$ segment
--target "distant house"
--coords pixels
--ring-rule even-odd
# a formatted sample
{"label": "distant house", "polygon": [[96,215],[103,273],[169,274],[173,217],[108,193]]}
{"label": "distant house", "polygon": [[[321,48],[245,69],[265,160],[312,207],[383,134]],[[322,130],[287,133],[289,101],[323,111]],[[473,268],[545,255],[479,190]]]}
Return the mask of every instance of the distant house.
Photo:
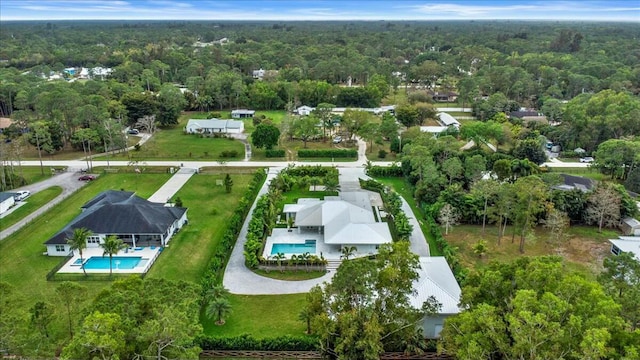
{"label": "distant house", "polygon": [[421,257],[419,261],[420,265],[418,272],[419,277],[413,284],[414,293],[410,298],[411,305],[415,308],[421,308],[425,301],[430,297],[434,297],[437,302],[441,304],[441,308],[438,314],[427,316],[422,320],[421,325],[424,337],[432,339],[439,338],[446,318],[461,312],[459,305],[461,293],[461,289],[444,257]]}
{"label": "distant house", "polygon": [[265,70],[261,68],[257,70],[253,70],[252,75],[253,78],[255,79],[259,79],[259,80],[263,79],[265,75]]}
{"label": "distant house", "polygon": [[611,251],[614,255],[618,255],[622,252],[626,252],[633,253],[638,261],[640,261],[640,236],[621,236],[617,239],[611,239],[608,241],[612,244]]}
{"label": "distant house", "polygon": [[160,203],[154,203],[137,196],[132,192],[108,190],[101,193],[82,206],[82,213],[75,218],[61,230],[44,243],[47,249],[47,256],[67,256],[70,252],[70,247],[66,240],[72,237],[75,229],[84,228],[92,231],[93,235],[87,238],[87,248],[99,247],[106,237],[113,235],[118,237],[131,247],[156,246],[166,246],[175,232],[187,223],[187,208],[167,207]]}
{"label": "distant house", "polygon": [[526,122],[532,121],[541,122],[547,122],[546,116],[542,113],[535,110],[522,108],[517,111],[513,111],[509,113],[509,118],[517,118],[521,119]]}
{"label": "distant house", "polygon": [[211,118],[213,119],[190,119],[185,128],[185,132],[192,134],[213,134],[217,133],[232,134],[238,134],[244,132],[244,124],[242,121],[234,120],[230,120]]}
{"label": "distant house", "polygon": [[14,193],[4,192],[0,192],[0,214],[4,213],[5,212],[15,204]]}
{"label": "distant house", "polygon": [[583,192],[587,192],[591,190],[596,185],[596,181],[585,177],[576,176],[567,174],[560,174],[563,181],[562,183],[558,185],[552,186],[552,189],[568,191],[572,190],[577,189]]}
{"label": "distant house", "polygon": [[432,95],[432,99],[437,102],[455,102],[457,99],[459,95],[457,93],[453,92],[434,92]]}
{"label": "distant house", "polygon": [[622,220],[620,224],[620,228],[624,235],[639,236],[640,236],[640,221],[634,218],[628,217],[623,219]]}
{"label": "distant house", "polygon": [[315,110],[315,108],[308,106],[305,105],[301,106],[296,109],[295,108],[295,113],[302,116],[307,116],[311,114],[311,112]]}
{"label": "distant house", "polygon": [[441,112],[437,114],[437,121],[439,122],[441,126],[449,127],[450,126],[454,126],[457,128],[461,127],[460,126],[460,122],[455,119],[454,117],[449,114],[444,112]]}
{"label": "distant house", "polygon": [[236,119],[245,118],[251,118],[255,115],[255,111],[254,110],[242,109],[235,109],[237,110],[232,110],[231,114],[232,118]]}

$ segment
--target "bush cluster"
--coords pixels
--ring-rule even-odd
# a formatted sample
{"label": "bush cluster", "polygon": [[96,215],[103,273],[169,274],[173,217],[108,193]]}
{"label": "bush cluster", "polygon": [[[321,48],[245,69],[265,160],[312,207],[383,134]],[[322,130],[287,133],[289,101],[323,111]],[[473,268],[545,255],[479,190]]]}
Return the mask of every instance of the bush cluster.
{"label": "bush cluster", "polygon": [[403,177],[403,170],[398,164],[394,164],[390,166],[368,166],[366,170],[367,175],[374,177]]}
{"label": "bush cluster", "polygon": [[227,228],[220,243],[215,250],[208,264],[202,279],[202,287],[204,293],[214,285],[221,282],[224,270],[241,228],[243,224],[243,220],[248,213],[252,203],[266,177],[266,173],[264,169],[259,169],[255,174],[245,194],[240,200],[238,205],[228,223]]}
{"label": "bush cluster", "polygon": [[298,157],[303,158],[357,158],[357,150],[350,150],[328,149],[319,150],[303,149],[299,149],[298,152]]}
{"label": "bush cluster", "polygon": [[328,167],[324,167],[318,165],[314,166],[308,166],[294,167],[290,167],[282,171],[281,174],[286,174],[293,177],[302,177],[306,176],[313,177],[324,177],[330,174],[334,174],[337,178],[338,174],[338,170],[336,168]]}
{"label": "bush cluster", "polygon": [[285,150],[283,149],[267,149],[265,152],[265,156],[268,158],[278,158],[285,157]]}
{"label": "bush cluster", "polygon": [[196,339],[196,344],[197,342],[202,350],[251,350],[274,351],[318,351],[318,339],[314,337],[300,336],[288,336],[288,335],[272,338],[267,338],[257,339],[248,334],[244,334],[234,337],[216,337],[202,336]]}
{"label": "bush cluster", "polygon": [[221,158],[231,158],[238,157],[238,151],[234,150],[225,150],[221,152],[219,156]]}
{"label": "bush cluster", "polygon": [[260,253],[262,249],[265,238],[269,232],[269,228],[273,228],[275,224],[275,216],[270,216],[270,209],[276,204],[272,204],[269,195],[264,195],[259,198],[252,214],[252,217],[249,223],[246,242],[244,246],[246,265],[251,268],[256,268],[259,264]]}

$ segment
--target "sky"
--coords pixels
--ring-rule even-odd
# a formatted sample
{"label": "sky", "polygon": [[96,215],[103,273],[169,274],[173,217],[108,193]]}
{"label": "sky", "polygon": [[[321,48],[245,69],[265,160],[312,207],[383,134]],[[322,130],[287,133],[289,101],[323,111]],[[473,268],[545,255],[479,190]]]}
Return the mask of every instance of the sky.
{"label": "sky", "polygon": [[640,22],[640,0],[604,0],[600,1],[580,0],[444,0],[398,0],[394,1],[380,0],[359,1],[347,0],[314,1],[270,0],[258,1],[242,0],[0,0],[0,21],[23,20],[133,20],[141,19],[162,20],[376,20],[580,20]]}

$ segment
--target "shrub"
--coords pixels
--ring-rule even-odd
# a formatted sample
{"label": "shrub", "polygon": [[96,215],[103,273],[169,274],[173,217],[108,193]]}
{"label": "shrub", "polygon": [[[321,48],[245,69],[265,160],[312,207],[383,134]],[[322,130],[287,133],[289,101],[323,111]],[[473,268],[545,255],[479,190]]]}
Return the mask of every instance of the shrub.
{"label": "shrub", "polygon": [[140,151],[141,147],[140,144],[135,144],[134,146],[134,150],[136,151]]}
{"label": "shrub", "polygon": [[403,172],[401,167],[395,164],[394,164],[390,166],[368,166],[366,170],[367,175],[374,177],[403,177]]}
{"label": "shrub", "polygon": [[238,156],[238,151],[234,150],[225,150],[221,152],[219,156],[221,158],[233,158]]}
{"label": "shrub", "polygon": [[357,150],[351,150],[329,149],[319,150],[303,149],[299,149],[298,152],[298,157],[303,158],[357,158]]}
{"label": "shrub", "polygon": [[278,158],[285,157],[285,150],[283,149],[269,149],[265,151],[265,154],[267,158]]}
{"label": "shrub", "polygon": [[274,350],[283,351],[314,351],[318,350],[318,338],[310,336],[288,336],[288,335],[272,338],[266,338],[258,339],[254,338],[248,334],[244,334],[234,337],[213,337],[201,336],[196,339],[196,343],[204,350],[255,350],[270,351]]}
{"label": "shrub", "polygon": [[380,149],[378,153],[378,158],[382,159],[386,158],[387,154],[387,151],[383,150],[385,149]]}

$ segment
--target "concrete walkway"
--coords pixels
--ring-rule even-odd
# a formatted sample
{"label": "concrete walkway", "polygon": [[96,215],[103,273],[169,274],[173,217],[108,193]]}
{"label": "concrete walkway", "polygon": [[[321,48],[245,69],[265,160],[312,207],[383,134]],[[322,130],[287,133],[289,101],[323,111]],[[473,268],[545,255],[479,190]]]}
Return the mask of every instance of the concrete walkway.
{"label": "concrete walkway", "polygon": [[413,226],[413,230],[409,240],[410,240],[410,248],[412,252],[422,257],[426,257],[430,256],[430,251],[429,246],[427,240],[422,231],[420,226],[419,221],[416,217],[411,208],[405,199],[401,197],[402,201],[402,206],[401,208],[404,212],[408,219],[410,224]]}
{"label": "concrete walkway", "polygon": [[[66,172],[61,174],[55,175],[48,179],[36,183],[12,190],[12,191],[27,190],[31,191],[32,195],[38,192],[53,186],[60,186],[63,190],[61,194],[49,202],[25,217],[13,225],[0,231],[0,241],[14,233],[32,221],[37,217],[50,209],[68,197],[80,188],[86,184],[86,182],[77,180],[77,178],[80,174],[72,172]],[[27,197],[26,202],[30,201]]]}
{"label": "concrete walkway", "polygon": [[159,189],[151,196],[147,199],[152,202],[161,203],[168,203],[171,199],[194,174],[196,173],[197,169],[187,168],[183,167],[177,172]]}
{"label": "concrete walkway", "polygon": [[249,222],[253,211],[256,205],[258,198],[268,192],[268,184],[279,172],[283,167],[279,168],[271,168],[264,184],[260,190],[246,218],[226,268],[223,281],[223,285],[233,294],[253,295],[286,294],[304,293],[309,291],[312,287],[330,281],[334,273],[330,272],[319,278],[301,281],[286,281],[267,278],[256,274],[245,266],[244,249]]}

